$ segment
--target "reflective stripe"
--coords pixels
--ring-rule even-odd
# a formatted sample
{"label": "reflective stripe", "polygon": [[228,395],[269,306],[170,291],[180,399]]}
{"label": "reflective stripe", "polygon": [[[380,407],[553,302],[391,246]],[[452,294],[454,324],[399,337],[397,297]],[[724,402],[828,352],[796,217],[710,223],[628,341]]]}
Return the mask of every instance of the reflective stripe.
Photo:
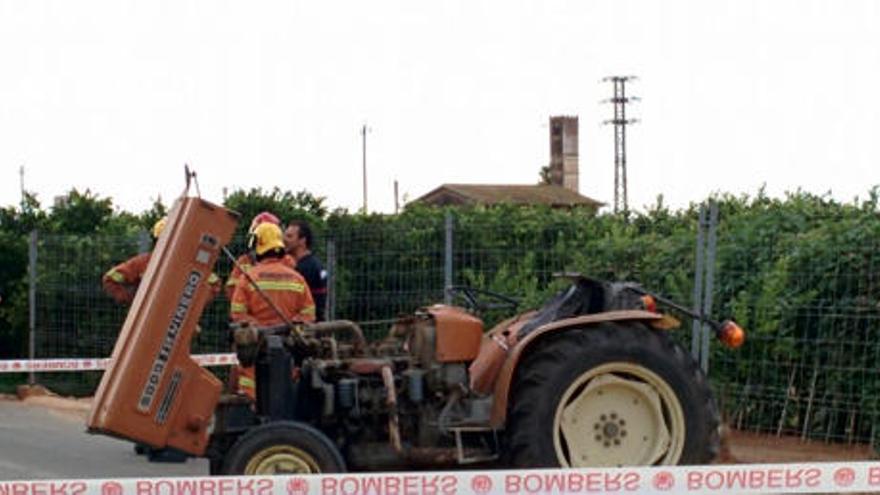
{"label": "reflective stripe", "polygon": [[231,312],[234,313],[246,313],[247,311],[247,305],[243,303],[232,303],[231,306]]}
{"label": "reflective stripe", "polygon": [[226,284],[227,287],[233,287],[237,285],[237,280],[234,278],[230,277]]}
{"label": "reflective stripe", "polygon": [[300,312],[300,314],[307,315],[315,315],[316,310],[315,306],[310,306],[303,308]]}
{"label": "reflective stripe", "polygon": [[106,276],[115,282],[120,283],[124,283],[125,281],[125,276],[121,273],[115,270],[116,269],[111,269],[111,270],[107,272]]}
{"label": "reflective stripe", "polygon": [[242,388],[255,388],[255,381],[251,378],[244,376],[240,376],[238,382],[239,387]]}
{"label": "reflective stripe", "polygon": [[301,283],[297,282],[259,281],[258,281],[256,283],[257,287],[263,290],[268,290],[291,291],[301,293],[305,292],[305,285]]}
{"label": "reflective stripe", "polygon": [[219,282],[219,278],[215,273],[211,273],[208,279],[208,283],[213,285],[214,284],[218,282]]}

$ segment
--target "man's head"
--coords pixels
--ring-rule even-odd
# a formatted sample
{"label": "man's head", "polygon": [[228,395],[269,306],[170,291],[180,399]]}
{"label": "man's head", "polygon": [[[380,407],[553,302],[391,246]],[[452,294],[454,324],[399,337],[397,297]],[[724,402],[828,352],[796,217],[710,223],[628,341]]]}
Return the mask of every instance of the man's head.
{"label": "man's head", "polygon": [[282,233],[279,227],[275,224],[266,222],[256,226],[252,236],[252,244],[250,247],[255,250],[258,259],[270,256],[281,257],[284,253],[284,243],[282,239]]}
{"label": "man's head", "polygon": [[285,249],[290,253],[294,253],[300,250],[310,250],[312,246],[313,235],[310,227],[306,221],[291,221],[288,225],[284,233],[284,239]]}

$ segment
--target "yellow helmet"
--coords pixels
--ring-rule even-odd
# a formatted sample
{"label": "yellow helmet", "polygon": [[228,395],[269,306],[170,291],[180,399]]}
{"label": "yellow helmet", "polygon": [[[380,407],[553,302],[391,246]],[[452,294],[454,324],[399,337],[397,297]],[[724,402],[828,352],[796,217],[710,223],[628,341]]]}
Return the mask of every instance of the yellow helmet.
{"label": "yellow helmet", "polygon": [[283,239],[283,235],[279,226],[272,223],[267,223],[258,224],[254,230],[252,240],[256,254],[262,255],[271,250],[279,248],[283,250],[284,246]]}
{"label": "yellow helmet", "polygon": [[164,229],[166,225],[167,221],[167,216],[163,217],[156,221],[152,228],[151,232],[154,239],[158,239],[158,238]]}

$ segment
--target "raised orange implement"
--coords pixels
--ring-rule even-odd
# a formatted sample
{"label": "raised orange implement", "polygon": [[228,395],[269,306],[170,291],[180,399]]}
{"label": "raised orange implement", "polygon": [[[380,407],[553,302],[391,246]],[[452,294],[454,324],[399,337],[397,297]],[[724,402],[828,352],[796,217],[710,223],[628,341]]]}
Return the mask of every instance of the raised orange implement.
{"label": "raised orange implement", "polygon": [[156,448],[173,447],[194,455],[203,455],[208,441],[207,429],[221,392],[222,384],[215,376],[195,363],[190,355],[190,343],[211,290],[207,282],[222,247],[229,242],[237,224],[237,214],[199,198],[182,197],[173,207],[166,227],[159,239],[115,346],[110,364],[98,388],[87,425],[90,432],[107,434],[141,442]]}

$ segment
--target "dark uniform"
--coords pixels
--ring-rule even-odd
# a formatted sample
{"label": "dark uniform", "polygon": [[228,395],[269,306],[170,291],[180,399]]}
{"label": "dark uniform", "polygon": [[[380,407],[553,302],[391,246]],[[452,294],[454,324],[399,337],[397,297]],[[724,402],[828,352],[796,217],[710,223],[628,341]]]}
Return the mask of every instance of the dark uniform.
{"label": "dark uniform", "polygon": [[316,321],[324,321],[327,293],[327,273],[318,258],[314,254],[310,253],[297,261],[295,269],[302,275],[310,289],[315,304],[316,314]]}

